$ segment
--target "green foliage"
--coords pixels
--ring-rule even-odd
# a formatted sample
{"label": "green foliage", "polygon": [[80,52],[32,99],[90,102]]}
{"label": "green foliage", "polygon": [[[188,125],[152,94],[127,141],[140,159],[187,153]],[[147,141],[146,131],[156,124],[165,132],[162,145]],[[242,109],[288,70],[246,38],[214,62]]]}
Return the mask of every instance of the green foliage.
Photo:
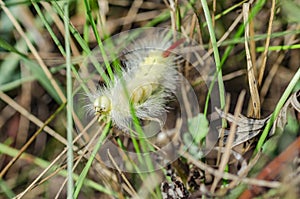
{"label": "green foliage", "polygon": [[197,159],[199,159],[203,157],[203,153],[199,149],[200,147],[203,143],[206,136],[209,131],[209,123],[204,114],[201,113],[196,116],[188,120],[188,128],[189,132],[183,133],[183,141],[187,150]]}

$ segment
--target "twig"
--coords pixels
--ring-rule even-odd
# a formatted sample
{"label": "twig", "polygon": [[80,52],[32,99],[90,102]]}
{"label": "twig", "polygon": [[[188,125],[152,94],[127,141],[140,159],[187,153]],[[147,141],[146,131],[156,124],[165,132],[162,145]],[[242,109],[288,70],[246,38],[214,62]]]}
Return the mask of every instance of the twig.
{"label": "twig", "polygon": [[276,181],[271,181],[271,182],[263,180],[260,180],[248,178],[242,178],[238,176],[228,173],[226,173],[223,171],[216,170],[202,162],[197,160],[191,155],[187,153],[183,150],[181,148],[180,153],[184,157],[189,161],[202,170],[203,170],[214,175],[214,176],[218,176],[220,178],[225,178],[231,180],[239,180],[244,183],[249,184],[255,185],[268,187],[273,188],[277,188],[281,186],[281,183]]}

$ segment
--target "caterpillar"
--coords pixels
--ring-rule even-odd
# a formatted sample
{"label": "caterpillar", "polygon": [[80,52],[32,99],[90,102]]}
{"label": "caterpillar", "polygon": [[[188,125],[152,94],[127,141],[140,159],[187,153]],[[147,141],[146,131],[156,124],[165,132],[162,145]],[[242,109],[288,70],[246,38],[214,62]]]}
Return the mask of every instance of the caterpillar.
{"label": "caterpillar", "polygon": [[124,67],[121,72],[121,76],[115,75],[114,81],[110,81],[107,85],[100,88],[90,95],[89,97],[92,103],[88,108],[96,115],[100,118],[103,116],[110,118],[115,126],[126,131],[130,130],[132,126],[132,118],[130,110],[130,103],[134,107],[137,118],[144,120],[150,120],[159,116],[167,110],[166,102],[176,90],[176,86],[178,79],[178,73],[176,69],[176,62],[179,57],[171,53],[172,50],[180,45],[185,40],[181,39],[174,43],[169,40],[167,40],[164,34],[160,35],[155,35],[152,39],[146,38],[138,40],[123,52],[124,56]]}

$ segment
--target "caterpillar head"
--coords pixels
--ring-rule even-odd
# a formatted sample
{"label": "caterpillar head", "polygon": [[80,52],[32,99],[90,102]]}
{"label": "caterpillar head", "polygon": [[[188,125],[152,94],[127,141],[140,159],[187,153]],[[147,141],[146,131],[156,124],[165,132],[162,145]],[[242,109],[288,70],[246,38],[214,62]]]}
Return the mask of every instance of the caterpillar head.
{"label": "caterpillar head", "polygon": [[96,114],[107,115],[110,113],[111,109],[111,100],[106,96],[103,95],[98,97],[95,100],[93,106],[94,104],[94,109]]}

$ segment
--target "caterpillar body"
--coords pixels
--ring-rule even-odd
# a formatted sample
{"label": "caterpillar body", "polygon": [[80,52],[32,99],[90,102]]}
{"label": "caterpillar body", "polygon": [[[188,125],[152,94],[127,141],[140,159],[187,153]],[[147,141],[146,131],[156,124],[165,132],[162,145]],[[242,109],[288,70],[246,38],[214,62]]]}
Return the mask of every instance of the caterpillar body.
{"label": "caterpillar body", "polygon": [[111,118],[114,125],[123,130],[128,131],[132,125],[132,118],[130,110],[130,103],[133,105],[136,115],[139,119],[146,120],[156,118],[166,111],[166,100],[175,92],[178,79],[178,73],[176,69],[176,61],[179,57],[169,52],[184,41],[178,41],[173,44],[162,36],[157,35],[154,39],[149,41],[149,37],[138,41],[124,52],[125,61],[124,62],[125,67],[122,70],[121,76],[115,76],[114,82],[109,82],[106,86],[99,89],[89,96],[93,103],[92,107],[88,107],[98,116],[105,116]]}

